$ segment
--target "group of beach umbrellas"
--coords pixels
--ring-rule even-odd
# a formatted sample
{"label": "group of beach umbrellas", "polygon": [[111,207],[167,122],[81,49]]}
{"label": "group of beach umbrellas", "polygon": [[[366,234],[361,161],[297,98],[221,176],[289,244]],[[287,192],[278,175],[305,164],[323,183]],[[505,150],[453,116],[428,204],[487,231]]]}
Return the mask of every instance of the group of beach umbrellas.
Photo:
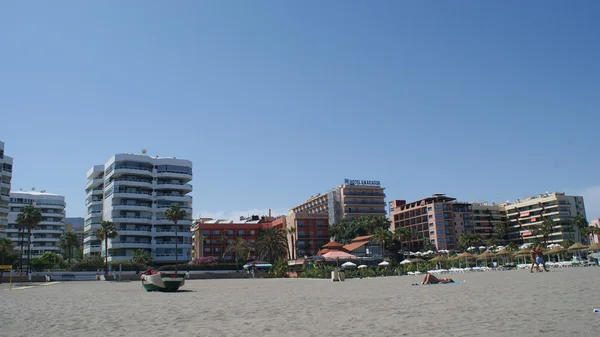
{"label": "group of beach umbrellas", "polygon": [[[344,268],[352,268],[356,267],[360,269],[368,268],[368,266],[363,264],[357,266],[355,263],[349,261],[344,263],[341,266]],[[383,261],[379,263],[378,266],[389,266],[390,263],[386,261]]]}

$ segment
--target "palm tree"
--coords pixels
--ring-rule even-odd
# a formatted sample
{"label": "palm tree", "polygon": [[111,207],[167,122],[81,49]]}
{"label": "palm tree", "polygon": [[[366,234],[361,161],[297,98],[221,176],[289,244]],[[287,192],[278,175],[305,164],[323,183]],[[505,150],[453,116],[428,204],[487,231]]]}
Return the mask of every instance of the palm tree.
{"label": "palm tree", "polygon": [[71,265],[71,261],[73,253],[73,249],[79,248],[79,240],[77,234],[73,232],[67,232],[62,235],[60,240],[59,247],[67,254],[69,267]]}
{"label": "palm tree", "polygon": [[[577,216],[576,216],[572,219],[572,223],[579,231],[581,233],[581,231],[585,228],[589,226],[588,220],[578,214]],[[581,236],[580,234],[580,238],[579,241],[581,241]]]}
{"label": "palm tree", "polygon": [[174,222],[175,230],[175,256],[176,254],[175,270],[176,274],[178,270],[178,254],[179,256],[178,247],[178,228],[177,224],[178,220],[183,220],[187,214],[185,210],[181,208],[181,206],[177,204],[172,204],[165,212],[165,217],[169,220]]}
{"label": "palm tree", "polygon": [[266,228],[259,231],[258,239],[255,245],[259,258],[266,260],[271,263],[273,263],[279,258],[287,254],[286,240],[285,235],[282,230],[275,228]]}
{"label": "palm tree", "polygon": [[[42,220],[42,215],[40,209],[31,204],[32,205],[25,206],[22,211],[17,217],[16,221],[23,229],[27,229],[28,237],[28,260],[27,258],[28,274],[31,269],[30,267],[31,253],[31,231],[37,227]],[[22,253],[22,244],[21,246],[21,255]],[[22,271],[22,262],[21,264],[21,273]]]}
{"label": "palm tree", "polygon": [[478,234],[465,233],[463,234],[462,234],[459,240],[459,242],[465,249],[478,243],[481,241],[481,236]]}
{"label": "palm tree", "polygon": [[240,237],[236,237],[227,247],[226,249],[226,253],[235,255],[236,266],[236,270],[240,269],[239,268],[239,257],[242,256],[247,256],[249,251],[249,245],[244,239]]}
{"label": "palm tree", "polygon": [[291,261],[292,259],[293,261],[296,257],[296,247],[295,238],[297,227],[291,226],[293,227],[288,228],[287,231],[287,232],[290,236],[292,241],[291,244],[291,248],[289,253]]}
{"label": "palm tree", "polygon": [[94,234],[99,240],[104,241],[104,245],[105,261],[105,275],[108,275],[108,239],[112,239],[116,237],[118,233],[113,223],[109,221],[102,221],[100,228],[97,229]]}
{"label": "palm tree", "polygon": [[384,254],[386,246],[386,242],[389,246],[393,240],[393,234],[389,230],[381,228],[377,228],[373,234],[373,235],[372,239],[377,243],[381,245],[382,249],[382,257],[385,257],[385,254]]}
{"label": "palm tree", "polygon": [[413,238],[415,234],[413,230],[409,228],[401,227],[399,227],[395,229],[392,239],[400,242],[400,251],[401,249],[403,256],[404,254],[404,242]]}
{"label": "palm tree", "polygon": [[225,253],[225,245],[227,237],[225,235],[225,231],[223,231],[221,237],[220,236],[221,250],[221,261],[224,261]]}
{"label": "palm tree", "polygon": [[545,246],[546,244],[547,246],[547,242],[550,236],[553,232],[553,228],[555,224],[553,220],[549,218],[547,218],[543,220],[542,224],[538,227],[536,231],[537,231],[538,235],[541,235]]}
{"label": "palm tree", "polygon": [[504,222],[499,222],[494,228],[494,232],[498,238],[501,243],[505,243],[507,238],[508,232],[508,223]]}

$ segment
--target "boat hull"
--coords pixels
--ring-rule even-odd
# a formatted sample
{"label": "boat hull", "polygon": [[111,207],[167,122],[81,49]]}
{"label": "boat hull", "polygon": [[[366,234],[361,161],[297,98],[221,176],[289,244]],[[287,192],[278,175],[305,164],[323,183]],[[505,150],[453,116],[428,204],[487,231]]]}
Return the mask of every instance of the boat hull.
{"label": "boat hull", "polygon": [[160,274],[143,275],[141,276],[143,288],[147,291],[173,292],[176,291],[185,284],[185,273],[158,273]]}

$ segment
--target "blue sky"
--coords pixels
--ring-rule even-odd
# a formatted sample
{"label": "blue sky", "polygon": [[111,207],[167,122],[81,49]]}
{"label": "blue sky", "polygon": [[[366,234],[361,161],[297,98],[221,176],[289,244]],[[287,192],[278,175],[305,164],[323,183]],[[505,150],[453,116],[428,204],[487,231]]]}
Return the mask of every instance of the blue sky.
{"label": "blue sky", "polygon": [[194,164],[194,215],[229,217],[270,208],[279,213],[343,182],[343,178],[381,180],[389,199],[416,199],[435,193],[446,193],[462,200],[501,201],[556,190],[585,195],[589,218],[600,217],[600,187],[597,127],[600,121],[600,46],[598,42],[600,2],[591,1],[428,1],[204,1],[0,2],[0,139],[6,142],[6,154],[14,157],[13,189],[36,187],[67,196],[68,216],[83,216],[87,168],[106,161],[114,153],[148,150],[149,154],[190,159]]}

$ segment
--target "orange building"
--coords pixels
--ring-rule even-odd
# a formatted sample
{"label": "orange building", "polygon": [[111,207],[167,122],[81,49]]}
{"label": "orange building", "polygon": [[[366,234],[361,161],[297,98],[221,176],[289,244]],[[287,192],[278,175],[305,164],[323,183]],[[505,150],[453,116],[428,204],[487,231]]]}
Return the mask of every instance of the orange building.
{"label": "orange building", "polygon": [[[254,244],[258,238],[259,231],[264,228],[274,227],[280,229],[285,229],[286,225],[284,216],[274,218],[265,216],[261,217],[255,215],[248,218],[240,217],[239,221],[205,218],[195,220],[191,230],[192,232],[192,258],[206,257],[211,256],[219,259],[224,258],[225,260],[233,261],[233,256],[229,254],[225,254],[227,247],[235,238],[241,238],[250,244]],[[255,258],[251,254],[248,258]]]}
{"label": "orange building", "polygon": [[292,259],[301,258],[305,256],[311,256],[316,255],[320,248],[330,241],[329,226],[329,217],[328,213],[311,213],[290,211],[286,219],[287,228],[295,228],[295,235],[288,234],[288,243],[295,246],[289,248],[293,253]]}

